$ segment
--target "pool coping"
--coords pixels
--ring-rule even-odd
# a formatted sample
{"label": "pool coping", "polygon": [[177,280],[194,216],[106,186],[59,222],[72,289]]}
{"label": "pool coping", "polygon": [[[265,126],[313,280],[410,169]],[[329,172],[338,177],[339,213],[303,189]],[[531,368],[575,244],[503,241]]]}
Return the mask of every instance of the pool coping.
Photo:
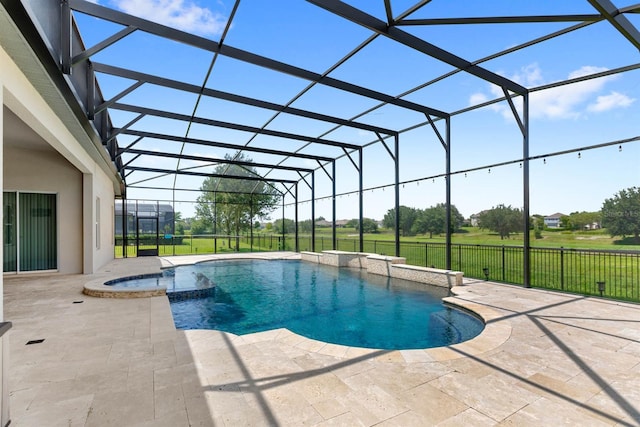
{"label": "pool coping", "polygon": [[119,288],[113,285],[108,285],[105,283],[115,281],[146,277],[155,274],[159,274],[160,272],[150,273],[133,274],[126,276],[121,276],[110,278],[101,277],[88,282],[83,286],[83,294],[90,296],[102,298],[145,298],[159,296],[167,296],[167,291],[166,286],[127,288],[123,287]]}
{"label": "pool coping", "polygon": [[[345,358],[364,356],[380,353],[376,358],[381,358],[388,362],[419,363],[443,361],[478,355],[499,347],[509,339],[512,329],[511,323],[496,310],[463,297],[472,290],[470,282],[450,289],[451,296],[443,298],[444,303],[468,312],[482,320],[484,328],[477,336],[469,340],[446,346],[421,349],[389,350],[347,346],[315,340],[298,334],[285,328],[240,335],[224,332],[236,341],[251,343],[267,341],[277,341],[299,349],[323,355]],[[158,257],[161,265],[160,270],[185,265],[192,265],[203,262],[219,260],[262,259],[266,260],[287,259],[293,260],[301,258],[299,253],[241,253],[234,254]],[[166,288],[140,289],[114,288],[103,283],[120,277],[102,277],[89,282],[84,285],[83,293],[90,296],[105,298],[144,298],[158,296],[167,296]]]}

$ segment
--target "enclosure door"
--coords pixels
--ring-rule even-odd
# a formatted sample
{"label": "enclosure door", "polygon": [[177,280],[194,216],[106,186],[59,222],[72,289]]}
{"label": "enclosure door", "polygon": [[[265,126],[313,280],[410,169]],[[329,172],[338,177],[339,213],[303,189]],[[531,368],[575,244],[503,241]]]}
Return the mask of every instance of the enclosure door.
{"label": "enclosure door", "polygon": [[148,218],[144,218],[138,217],[137,222],[137,256],[157,256],[159,253],[159,239],[158,218],[154,217]]}
{"label": "enclosure door", "polygon": [[56,194],[51,194],[5,192],[3,196],[4,226],[4,255],[3,264],[4,272],[51,270],[57,269],[57,221]]}

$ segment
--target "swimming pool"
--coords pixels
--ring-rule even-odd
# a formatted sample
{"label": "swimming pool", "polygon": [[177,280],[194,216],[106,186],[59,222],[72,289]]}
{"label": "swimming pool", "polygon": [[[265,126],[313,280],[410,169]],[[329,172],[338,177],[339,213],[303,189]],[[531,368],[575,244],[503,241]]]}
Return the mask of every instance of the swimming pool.
{"label": "swimming pool", "polygon": [[172,289],[184,289],[189,287],[188,281],[199,275],[204,276],[214,285],[212,294],[206,298],[195,298],[171,301],[171,309],[177,329],[215,329],[240,335],[280,328],[286,328],[297,334],[325,342],[357,347],[384,349],[413,349],[443,346],[468,340],[479,334],[485,326],[478,318],[442,303],[441,299],[448,294],[448,290],[407,281],[369,274],[360,270],[333,267],[299,261],[281,260],[237,260],[233,261],[215,261],[179,267],[164,275],[169,296]]}

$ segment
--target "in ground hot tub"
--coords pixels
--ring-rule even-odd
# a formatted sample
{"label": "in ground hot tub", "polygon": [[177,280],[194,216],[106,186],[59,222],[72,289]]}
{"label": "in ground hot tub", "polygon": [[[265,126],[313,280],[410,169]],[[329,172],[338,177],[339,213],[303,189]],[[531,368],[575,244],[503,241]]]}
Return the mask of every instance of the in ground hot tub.
{"label": "in ground hot tub", "polygon": [[208,278],[206,274],[187,267],[165,269],[161,273],[143,274],[118,278],[101,283],[85,285],[84,293],[91,296],[111,298],[130,298],[160,296],[167,295],[170,301],[208,297],[215,293],[215,283]]}

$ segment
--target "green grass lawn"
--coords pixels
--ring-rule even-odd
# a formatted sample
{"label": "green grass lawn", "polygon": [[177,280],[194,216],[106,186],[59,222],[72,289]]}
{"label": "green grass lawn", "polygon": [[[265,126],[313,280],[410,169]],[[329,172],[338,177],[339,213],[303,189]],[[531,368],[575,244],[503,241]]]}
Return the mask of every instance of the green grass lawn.
{"label": "green grass lawn", "polygon": [[[640,245],[627,243],[618,237],[613,238],[607,234],[605,230],[594,230],[581,232],[543,231],[541,239],[535,239],[532,234],[530,241],[532,247],[541,248],[556,248],[606,250],[640,250]],[[500,239],[500,235],[475,227],[464,227],[461,231],[452,235],[452,244],[472,245],[523,246],[523,234],[516,234],[507,239]],[[214,253],[214,241],[211,237],[194,238],[185,235],[182,245],[161,245],[160,254],[183,254]],[[353,242],[357,242],[359,237],[357,230],[350,228],[337,228],[336,233],[338,241],[338,246],[347,250],[352,249]],[[256,249],[265,250],[279,250],[277,240],[280,235],[263,233],[254,233],[254,239],[263,239],[254,245]],[[395,237],[393,231],[383,230],[378,233],[364,234],[364,241],[379,241],[382,247],[390,246]],[[400,237],[402,243],[445,243],[445,235],[435,235],[431,238],[427,235]],[[321,228],[316,230],[316,242],[323,241],[325,249],[330,247],[332,234],[330,229]],[[219,238],[215,246],[215,252],[227,252],[235,250],[235,241],[230,242],[233,249],[229,249],[229,239]],[[293,234],[287,234],[286,239],[288,244],[286,249],[293,250]],[[299,233],[301,242],[309,242],[310,234]],[[240,241],[240,251],[250,250],[250,244]],[[116,247],[116,255],[121,256],[122,252],[121,247]],[[135,248],[129,247],[129,255],[135,254]],[[386,246],[383,242],[390,242]]]}
{"label": "green grass lawn", "polygon": [[[537,239],[531,234],[530,243],[532,247],[567,248],[581,249],[640,250],[640,245],[628,244],[619,237],[611,238],[604,229],[579,232],[553,231],[542,231],[542,239]],[[452,242],[457,244],[490,245],[523,246],[523,234],[515,234],[506,239],[501,239],[498,234],[475,227],[463,227],[461,231],[452,235]],[[401,242],[445,243],[445,235],[435,235],[431,238],[427,235],[401,237]],[[380,233],[368,234],[363,235],[365,240],[394,241],[394,232],[383,229]],[[340,228],[336,230],[337,239],[358,239],[358,232],[352,228]],[[331,238],[331,229],[316,229],[316,238]]]}
{"label": "green grass lawn", "polygon": [[[185,236],[182,240],[182,244],[168,244],[162,240],[158,247],[159,256],[210,254],[215,253],[248,252],[252,250],[257,251],[275,251],[280,250],[279,245],[278,236],[268,237],[263,235],[260,240],[256,234],[254,241],[253,249],[251,244],[244,239],[239,240],[226,238],[198,237]],[[136,247],[132,240],[131,243],[127,248],[127,257],[136,257]],[[118,244],[115,248],[115,256],[118,258],[122,257],[122,246]],[[151,249],[156,246],[141,246],[141,248]]]}

